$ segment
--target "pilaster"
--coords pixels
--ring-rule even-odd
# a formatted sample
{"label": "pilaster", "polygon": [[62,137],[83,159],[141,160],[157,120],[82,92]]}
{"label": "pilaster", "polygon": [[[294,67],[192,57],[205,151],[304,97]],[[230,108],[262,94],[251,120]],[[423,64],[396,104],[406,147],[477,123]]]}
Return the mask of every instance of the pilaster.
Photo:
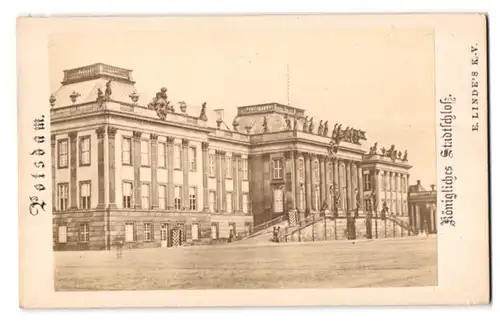
{"label": "pilaster", "polygon": [[78,205],[77,194],[77,132],[75,131],[68,134],[70,141],[70,149],[69,147],[70,155],[70,209],[77,209]]}
{"label": "pilaster", "polygon": [[174,157],[174,142],[175,138],[171,136],[167,136],[167,175],[168,191],[167,206],[169,210],[173,210],[174,208],[174,190],[173,179]]}
{"label": "pilaster", "polygon": [[157,172],[158,164],[158,135],[152,133],[150,136],[151,141],[150,145],[151,145],[151,198],[151,207],[156,210],[159,206],[158,193],[158,170]]}
{"label": "pilaster", "polygon": [[98,180],[98,201],[97,208],[105,208],[105,176],[104,147],[104,141],[106,132],[106,128],[103,126],[96,128],[97,139],[98,143],[97,146],[97,166],[98,172],[97,170]]}
{"label": "pilaster", "polygon": [[133,166],[134,170],[134,208],[140,209],[142,205],[141,204],[141,184],[140,179],[141,157],[141,139],[142,133],[138,131],[133,131],[133,154],[134,162]]}
{"label": "pilaster", "polygon": [[183,206],[182,204],[183,209],[188,210],[189,210],[189,155],[188,157],[189,140],[187,139],[182,139],[182,155],[181,162],[182,160],[183,182]]}
{"label": "pilaster", "polygon": [[108,155],[109,161],[108,159],[109,183],[109,208],[116,208],[116,161],[115,155],[116,139],[117,127],[107,127],[108,139],[108,151],[109,149]]}
{"label": "pilaster", "polygon": [[208,153],[209,143],[207,142],[202,142],[202,160],[203,182],[203,209],[204,213],[209,211],[208,198],[209,200],[208,181]]}
{"label": "pilaster", "polygon": [[57,196],[56,175],[56,164],[57,160],[56,153],[56,135],[52,133],[51,138],[51,178],[52,200],[52,208],[53,212],[55,212],[57,208]]}

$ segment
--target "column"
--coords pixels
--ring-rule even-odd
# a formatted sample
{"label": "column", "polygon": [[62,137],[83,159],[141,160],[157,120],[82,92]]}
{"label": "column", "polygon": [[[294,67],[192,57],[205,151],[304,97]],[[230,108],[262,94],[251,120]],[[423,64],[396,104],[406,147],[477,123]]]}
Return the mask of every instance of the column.
{"label": "column", "polygon": [[173,144],[175,139],[171,136],[167,136],[167,172],[168,190],[168,194],[167,205],[169,210],[173,210],[174,208],[174,190],[173,179],[174,157],[174,148]]}
{"label": "column", "polygon": [[320,206],[318,210],[322,209],[322,205],[323,203],[326,199],[326,180],[325,161],[325,157],[323,156],[319,156],[319,161],[320,181]]}
{"label": "column", "polygon": [[296,155],[297,155],[296,151],[292,151],[291,154],[291,184],[292,206],[292,208],[295,209],[297,208],[297,193],[298,189],[296,177],[297,171],[298,173],[296,166],[297,168]]}
{"label": "column", "polygon": [[417,234],[420,234],[421,230],[421,221],[420,212],[420,208],[418,204],[416,204],[415,207],[416,222],[417,228]]}
{"label": "column", "polygon": [[56,175],[56,164],[57,160],[56,153],[56,135],[52,133],[51,138],[51,175],[52,203],[52,212],[56,211],[57,207],[57,196]]}
{"label": "column", "polygon": [[140,209],[141,207],[141,185],[140,178],[141,156],[141,137],[142,133],[138,131],[133,131],[133,146],[134,168],[134,188],[135,196],[134,200],[135,208]]}
{"label": "column", "polygon": [[360,161],[357,163],[358,175],[358,185],[360,200],[361,205],[360,206],[360,210],[364,209],[364,191],[363,176],[363,172]]}
{"label": "column", "polygon": [[158,198],[158,173],[157,169],[158,165],[158,135],[154,134],[150,134],[151,142],[151,190],[150,188],[151,194],[151,205],[153,209],[157,209],[159,205]]}
{"label": "column", "polygon": [[372,208],[376,214],[378,212],[380,205],[380,170],[374,169],[374,171],[370,170],[370,174],[372,175],[373,185],[373,190],[375,193],[375,200],[372,200]]}
{"label": "column", "polygon": [[77,143],[76,145],[77,138],[77,132],[71,132],[67,135],[69,135],[70,141],[70,145],[69,149],[70,153],[70,209],[77,209]]}
{"label": "column", "polygon": [[203,182],[203,209],[204,213],[209,211],[208,198],[209,200],[208,181],[208,171],[209,173],[208,164],[208,153],[209,143],[207,142],[202,142],[202,160]]}
{"label": "column", "polygon": [[182,139],[182,155],[181,159],[183,172],[183,201],[184,201],[182,206],[184,210],[189,210],[189,155],[188,157],[189,140],[187,139]]}
{"label": "column", "polygon": [[306,200],[306,205],[305,210],[306,208],[306,214],[308,214],[311,210],[311,163],[310,156],[307,152],[304,155],[305,163],[304,161],[305,179]]}
{"label": "column", "polygon": [[116,155],[115,148],[115,140],[117,129],[116,127],[107,127],[108,139],[108,155],[109,161],[108,159],[109,175],[109,208],[116,208],[116,168],[115,153]]}
{"label": "column", "polygon": [[352,206],[351,201],[352,185],[351,178],[352,180],[351,173],[351,161],[346,160],[345,162],[346,176],[346,197],[347,205],[346,210],[347,208],[347,213],[348,217],[351,213]]}
{"label": "column", "polygon": [[387,204],[387,198],[388,194],[387,191],[387,187],[386,183],[387,181],[387,177],[388,173],[385,171],[381,171],[382,185],[381,183],[383,190],[383,198],[384,200],[381,205],[381,208],[382,210],[383,202],[386,202]]}
{"label": "column", "polygon": [[[350,168],[351,174],[350,172],[351,188],[351,196],[352,205],[351,207],[354,211],[357,207],[356,193],[357,185],[357,175],[358,177],[357,167],[355,162],[351,161],[350,166],[351,170]],[[356,185],[355,183],[356,180]]]}
{"label": "column", "polygon": [[395,183],[396,187],[396,215],[400,216],[402,211],[402,207],[401,202],[402,204],[401,191],[401,175],[400,173],[396,173]]}
{"label": "column", "polygon": [[300,156],[300,152],[294,152],[293,158],[294,158],[294,172],[293,176],[295,179],[295,183],[292,187],[292,190],[295,186],[294,195],[294,204],[293,202],[294,207],[298,208],[300,197],[300,176],[299,169],[297,168],[300,162],[299,160]]}
{"label": "column", "polygon": [[333,161],[334,181],[334,192],[333,209],[335,212],[335,202],[337,199],[337,195],[341,194],[339,180],[339,170],[338,159],[336,158],[335,157]]}
{"label": "column", "polygon": [[221,212],[226,212],[226,204],[227,206],[226,200],[227,196],[226,195],[226,176],[227,178],[226,172],[229,169],[226,169],[227,165],[226,158],[226,152],[222,151],[219,151],[220,157],[220,204],[220,208]]}

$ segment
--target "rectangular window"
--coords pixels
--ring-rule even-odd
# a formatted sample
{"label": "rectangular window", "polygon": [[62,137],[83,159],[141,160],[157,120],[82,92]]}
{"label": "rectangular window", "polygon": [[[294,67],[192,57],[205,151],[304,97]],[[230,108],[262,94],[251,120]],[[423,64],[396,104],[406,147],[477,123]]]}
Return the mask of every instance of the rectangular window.
{"label": "rectangular window", "polygon": [[214,240],[218,239],[218,234],[219,236],[218,229],[218,224],[216,223],[211,223],[211,239]]}
{"label": "rectangular window", "polygon": [[225,170],[226,174],[226,178],[230,179],[231,177],[232,179],[232,170],[233,172],[232,165],[232,161],[230,157],[226,157],[226,166]]}
{"label": "rectangular window", "polygon": [[215,155],[211,154],[209,154],[209,175],[210,177],[214,177],[215,175]]}
{"label": "rectangular window", "polygon": [[125,226],[125,241],[128,242],[133,242],[134,240],[134,224],[132,223],[126,223]]}
{"label": "rectangular window", "polygon": [[246,159],[241,159],[242,165],[242,179],[244,180],[248,180],[248,160]]}
{"label": "rectangular window", "polygon": [[180,145],[175,145],[174,148],[174,168],[176,169],[180,169],[182,168],[181,159],[181,149]]}
{"label": "rectangular window", "polygon": [[242,201],[243,213],[247,214],[248,212],[248,195],[247,193],[243,193],[242,196]]}
{"label": "rectangular window", "polygon": [[192,223],[191,228],[191,230],[192,240],[196,240],[195,241],[200,239],[200,235],[199,224],[197,223]]}
{"label": "rectangular window", "polygon": [[67,183],[59,183],[57,186],[58,209],[58,211],[63,211],[67,209],[68,207],[68,198],[69,184]]}
{"label": "rectangular window", "polygon": [[214,212],[216,211],[216,192],[214,191],[210,191],[209,194],[209,211],[213,213]]}
{"label": "rectangular window", "polygon": [[283,190],[280,188],[275,188],[274,191],[273,195],[274,203],[274,212],[283,212]]}
{"label": "rectangular window", "polygon": [[273,178],[276,179],[282,179],[283,177],[283,163],[281,159],[277,159],[273,160]]}
{"label": "rectangular window", "polygon": [[127,165],[131,165],[132,163],[132,142],[131,138],[123,137],[122,140],[122,164]]}
{"label": "rectangular window", "polygon": [[149,209],[150,207],[150,185],[146,183],[142,184],[141,185],[141,205],[142,209]]}
{"label": "rectangular window", "polygon": [[67,241],[67,226],[63,225],[59,226],[58,227],[58,243],[66,243]]}
{"label": "rectangular window", "polygon": [[158,192],[158,205],[160,209],[166,209],[167,205],[166,203],[167,197],[167,189],[166,185],[159,185]]}
{"label": "rectangular window", "polygon": [[90,136],[83,136],[85,137],[80,137],[79,142],[79,158],[80,166],[90,165]]}
{"label": "rectangular window", "polygon": [[363,177],[363,181],[364,191],[370,191],[371,189],[371,179],[370,174],[364,174]]}
{"label": "rectangular window", "polygon": [[122,186],[123,206],[123,208],[132,208],[132,207],[133,186],[131,182],[124,182]]}
{"label": "rectangular window", "polygon": [[162,168],[166,168],[166,144],[161,142],[159,142],[158,145],[158,167]]}
{"label": "rectangular window", "polygon": [[152,241],[153,239],[153,227],[152,223],[144,223],[144,241]]}
{"label": "rectangular window", "polygon": [[141,143],[141,166],[150,166],[150,145],[149,141],[145,140],[142,140]]}
{"label": "rectangular window", "polygon": [[190,187],[189,190],[189,209],[192,210],[196,210],[197,208],[197,194],[196,187]]}
{"label": "rectangular window", "polygon": [[226,195],[226,212],[228,213],[232,213],[232,192],[227,192]]}
{"label": "rectangular window", "polygon": [[174,206],[176,210],[180,210],[181,208],[181,200],[182,202],[181,195],[181,187],[177,186],[178,187],[174,187]]}
{"label": "rectangular window", "polygon": [[80,224],[79,238],[80,242],[89,242],[89,225],[87,224]]}
{"label": "rectangular window", "polygon": [[90,182],[86,181],[88,182],[80,182],[80,209],[90,209],[91,207],[91,186]]}
{"label": "rectangular window", "polygon": [[196,171],[196,148],[194,147],[189,147],[188,154],[189,166],[189,170],[192,171]]}
{"label": "rectangular window", "polygon": [[304,179],[304,161],[303,159],[299,159],[298,162],[298,168],[299,176],[299,180],[303,181]]}
{"label": "rectangular window", "polygon": [[58,141],[58,166],[59,168],[63,168],[68,166],[68,141],[69,140],[66,139]]}

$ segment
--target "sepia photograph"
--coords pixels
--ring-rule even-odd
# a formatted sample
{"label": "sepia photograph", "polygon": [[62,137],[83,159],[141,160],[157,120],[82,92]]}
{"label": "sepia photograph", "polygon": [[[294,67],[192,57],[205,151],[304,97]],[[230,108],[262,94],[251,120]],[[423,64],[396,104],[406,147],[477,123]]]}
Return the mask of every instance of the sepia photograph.
{"label": "sepia photograph", "polygon": [[148,33],[53,35],[49,44],[51,140],[54,272],[56,291],[246,288],[306,288],[428,286],[437,285],[435,131],[433,31],[428,29],[373,29],[291,30],[247,28],[244,17],[242,27],[231,29],[202,28],[192,33],[191,24],[180,22],[164,32]]}
{"label": "sepia photograph", "polygon": [[486,31],[484,15],[240,15],[23,19],[18,24],[19,124],[27,124],[30,132],[20,132],[20,302],[23,307],[130,307],[378,305],[487,303],[489,299],[487,116]]}

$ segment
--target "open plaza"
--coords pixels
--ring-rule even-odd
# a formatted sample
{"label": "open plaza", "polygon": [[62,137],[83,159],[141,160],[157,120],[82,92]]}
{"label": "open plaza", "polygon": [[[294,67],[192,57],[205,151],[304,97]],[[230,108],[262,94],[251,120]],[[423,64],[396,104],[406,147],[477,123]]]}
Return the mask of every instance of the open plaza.
{"label": "open plaza", "polygon": [[437,285],[437,250],[436,235],[366,240],[287,243],[266,243],[252,244],[238,243],[170,248],[124,249],[122,258],[117,258],[117,253],[113,251],[78,251],[54,252],[55,268],[55,287],[56,291],[115,290],[229,289],[286,288],[331,288],[376,287],[427,286]]}

